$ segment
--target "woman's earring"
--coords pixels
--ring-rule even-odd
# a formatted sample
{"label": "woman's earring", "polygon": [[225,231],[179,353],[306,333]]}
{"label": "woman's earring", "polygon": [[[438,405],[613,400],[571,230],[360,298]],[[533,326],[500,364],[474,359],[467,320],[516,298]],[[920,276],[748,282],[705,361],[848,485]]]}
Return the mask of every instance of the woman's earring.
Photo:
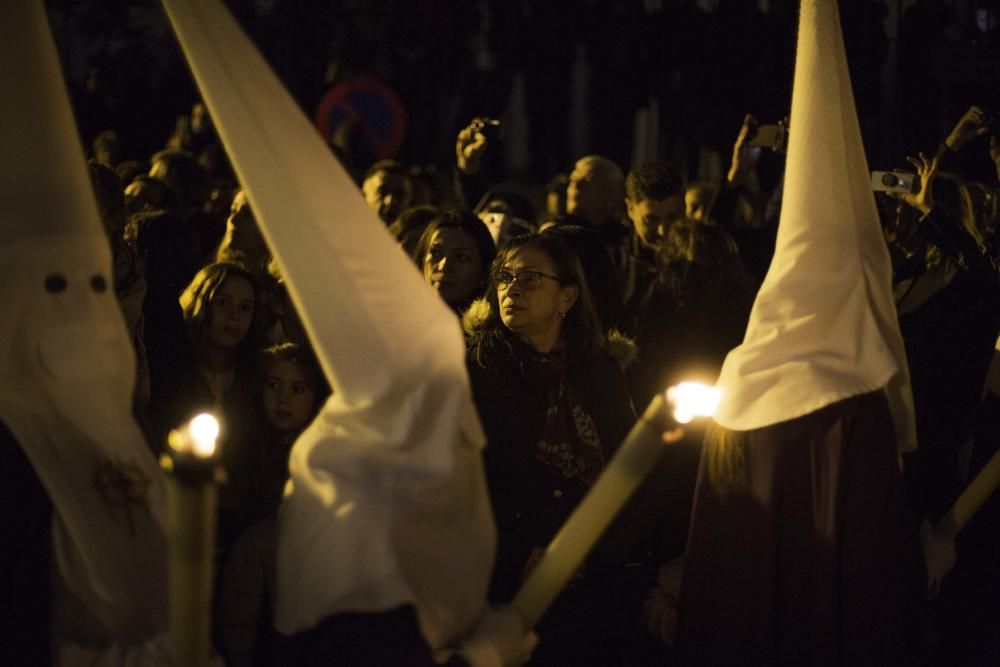
{"label": "woman's earring", "polygon": [[566,313],[562,311],[558,311],[558,314],[560,318],[565,318],[566,314]]}

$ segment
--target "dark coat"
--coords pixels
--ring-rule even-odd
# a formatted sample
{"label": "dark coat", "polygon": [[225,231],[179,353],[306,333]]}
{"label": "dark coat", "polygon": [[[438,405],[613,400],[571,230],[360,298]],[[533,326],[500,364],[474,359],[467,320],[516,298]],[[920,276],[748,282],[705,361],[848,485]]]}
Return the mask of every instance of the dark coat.
{"label": "dark coat", "polygon": [[[545,377],[532,368],[530,348],[510,334],[502,334],[505,338],[488,359],[477,360],[477,350],[487,336],[474,306],[465,322],[471,329],[467,362],[474,398],[487,438],[484,462],[498,533],[498,550],[492,585],[492,596],[495,601],[507,601],[518,587],[525,564],[534,548],[545,548],[589,489],[578,479],[567,479],[536,458],[536,446],[545,424],[549,385],[555,378]],[[634,346],[629,339],[615,335],[597,355],[569,358],[568,377],[584,409],[592,418],[599,436],[605,460],[609,459],[636,420],[621,366],[635,356]],[[623,565],[628,556],[618,534],[613,540],[605,539],[588,562],[588,567]]]}
{"label": "dark coat", "polygon": [[[467,363],[474,399],[487,437],[484,464],[497,527],[498,543],[490,594],[491,603],[508,603],[519,588],[534,550],[546,548],[590,488],[580,479],[568,477],[538,459],[537,448],[545,427],[551,385],[559,381],[559,373],[545,372],[536,352],[505,329],[490,332],[484,328],[480,301],[466,313],[465,322],[470,331]],[[634,527],[641,513],[628,507],[597,544],[578,574],[557,599],[537,629],[543,639],[533,657],[532,665],[598,664],[611,666],[624,663],[630,618],[639,618],[638,603],[632,608],[628,579],[632,571],[625,568],[640,551],[641,541]],[[568,355],[566,374],[583,410],[590,416],[598,436],[604,461],[608,461],[636,420],[621,366],[636,357],[632,341],[615,334],[596,355]]]}
{"label": "dark coat", "polygon": [[221,406],[217,405],[208,384],[204,379],[198,365],[197,353],[193,345],[186,338],[178,347],[169,364],[157,365],[155,372],[151,362],[151,369],[153,392],[147,411],[150,445],[157,455],[164,448],[169,431],[185,423],[200,412],[210,411],[218,413],[221,407],[222,431],[220,446],[225,450],[225,443],[239,440],[252,423],[251,419],[255,408],[254,392],[255,380],[252,360],[246,359],[238,360],[231,386],[222,399]]}

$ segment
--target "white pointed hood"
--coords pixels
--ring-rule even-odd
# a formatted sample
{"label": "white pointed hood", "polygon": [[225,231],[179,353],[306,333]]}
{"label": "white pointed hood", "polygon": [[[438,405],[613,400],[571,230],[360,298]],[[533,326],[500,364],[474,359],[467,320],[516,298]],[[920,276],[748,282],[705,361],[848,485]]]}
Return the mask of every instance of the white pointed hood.
{"label": "white pointed hood", "polygon": [[6,3],[0,33],[0,89],[5,90],[3,123],[0,127],[0,282],[0,416],[22,448],[53,503],[53,552],[58,571],[54,637],[61,642],[69,632],[78,644],[137,643],[166,629],[166,542],[162,525],[164,496],[161,473],[131,414],[135,366],[134,353],[114,296],[110,252],[89,179],[42,1],[12,0]]}
{"label": "white pointed hood", "polygon": [[837,4],[834,0],[803,0],[801,6],[784,195],[774,258],[754,305],[743,343],[727,356],[718,382],[724,396],[715,420],[727,429],[748,430],[799,417],[846,398],[887,387],[900,450],[910,450],[917,446],[907,364],[891,290],[891,267],[877,215],[846,62]]}
{"label": "white pointed hood", "polygon": [[464,344],[458,321],[398,247],[321,138],[219,0],[163,0],[203,96],[265,236],[278,261],[334,393],[315,421],[294,444],[290,459],[291,487],[280,512],[276,625],[285,634],[308,629],[327,615],[343,611],[379,611],[412,602],[427,640],[436,648],[468,630],[484,607],[495,537],[479,455],[485,439],[475,411],[464,364]]}

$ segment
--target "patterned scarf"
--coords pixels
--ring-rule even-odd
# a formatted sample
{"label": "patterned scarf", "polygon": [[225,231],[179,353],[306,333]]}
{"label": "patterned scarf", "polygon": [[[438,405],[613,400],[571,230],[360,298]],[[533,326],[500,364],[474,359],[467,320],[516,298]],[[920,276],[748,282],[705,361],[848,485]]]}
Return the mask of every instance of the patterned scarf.
{"label": "patterned scarf", "polygon": [[565,479],[576,479],[588,487],[593,484],[606,463],[599,436],[592,418],[584,409],[577,393],[568,380],[566,353],[561,351],[546,354],[540,354],[533,360],[540,375],[547,380],[548,392],[548,405],[544,427],[536,447],[536,456],[539,461],[554,469]]}

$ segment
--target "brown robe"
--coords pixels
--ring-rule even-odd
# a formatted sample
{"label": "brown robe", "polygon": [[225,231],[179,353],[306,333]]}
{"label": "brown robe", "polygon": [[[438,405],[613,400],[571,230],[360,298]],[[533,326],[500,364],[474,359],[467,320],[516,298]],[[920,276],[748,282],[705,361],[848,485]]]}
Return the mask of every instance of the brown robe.
{"label": "brown robe", "polygon": [[819,665],[832,664],[910,664],[919,646],[920,614],[924,577],[916,528],[908,513],[888,405],[883,392],[873,392],[843,400],[805,416],[763,428],[739,432],[713,425],[707,435],[696,490],[681,595],[677,648],[687,664]]}

